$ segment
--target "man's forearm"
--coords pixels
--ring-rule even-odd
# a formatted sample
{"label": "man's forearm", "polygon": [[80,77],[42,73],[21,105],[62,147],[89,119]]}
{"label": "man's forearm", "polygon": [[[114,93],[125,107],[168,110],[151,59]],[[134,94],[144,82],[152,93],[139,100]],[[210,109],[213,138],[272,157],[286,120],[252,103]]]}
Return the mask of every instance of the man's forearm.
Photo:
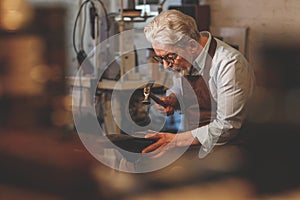
{"label": "man's forearm", "polygon": [[192,135],[191,131],[188,131],[183,133],[177,134],[176,139],[176,146],[181,147],[183,147],[193,145],[198,145],[201,143]]}

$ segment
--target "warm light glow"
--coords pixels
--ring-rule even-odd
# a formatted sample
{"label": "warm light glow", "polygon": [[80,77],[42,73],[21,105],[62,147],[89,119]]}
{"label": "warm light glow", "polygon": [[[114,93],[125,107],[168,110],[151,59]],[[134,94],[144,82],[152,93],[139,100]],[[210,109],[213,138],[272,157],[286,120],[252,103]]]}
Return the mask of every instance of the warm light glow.
{"label": "warm light glow", "polygon": [[33,80],[39,83],[44,83],[48,81],[50,76],[51,76],[51,72],[48,66],[44,65],[36,65],[38,66],[33,66],[30,72],[30,76],[32,79]]}
{"label": "warm light glow", "polygon": [[16,30],[22,26],[23,16],[19,11],[13,10],[7,10],[9,11],[4,11],[4,15],[3,16],[1,25],[5,28],[3,29],[12,30]]}
{"label": "warm light glow", "polygon": [[63,101],[64,107],[67,111],[72,111],[72,96],[68,95],[70,96],[65,96]]}
{"label": "warm light glow", "polygon": [[23,27],[29,22],[32,16],[32,11],[30,7],[26,1],[24,0],[1,0],[0,3],[0,28],[6,30],[11,31],[15,31],[22,28]]}

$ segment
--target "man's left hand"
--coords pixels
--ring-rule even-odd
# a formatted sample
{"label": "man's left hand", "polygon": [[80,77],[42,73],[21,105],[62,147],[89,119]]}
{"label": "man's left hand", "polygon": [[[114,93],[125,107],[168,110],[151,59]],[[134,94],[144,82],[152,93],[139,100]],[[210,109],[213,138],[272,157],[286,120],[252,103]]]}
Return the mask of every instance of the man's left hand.
{"label": "man's left hand", "polygon": [[176,137],[176,135],[171,133],[159,132],[158,133],[152,134],[148,134],[144,137],[146,138],[153,139],[157,139],[157,141],[153,144],[145,148],[142,152],[143,154],[148,153],[152,158],[156,158],[159,157],[164,154],[164,152],[176,146],[176,141],[175,143]]}
{"label": "man's left hand", "polygon": [[152,158],[155,158],[159,157],[165,153],[166,151],[171,149],[175,147],[186,147],[192,145],[198,145],[200,144],[198,140],[193,137],[191,131],[188,131],[183,133],[177,134],[162,132],[158,132],[154,134],[148,134],[144,137],[147,138],[155,139],[157,140],[154,144],[150,145],[144,149],[143,149],[142,153],[144,154],[148,153]]}

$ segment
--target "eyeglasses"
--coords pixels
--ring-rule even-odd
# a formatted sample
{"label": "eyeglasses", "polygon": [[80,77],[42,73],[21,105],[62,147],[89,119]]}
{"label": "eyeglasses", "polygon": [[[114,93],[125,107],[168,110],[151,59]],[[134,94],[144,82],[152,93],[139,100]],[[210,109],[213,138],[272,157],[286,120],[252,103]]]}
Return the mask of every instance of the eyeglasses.
{"label": "eyeglasses", "polygon": [[178,55],[175,53],[168,53],[167,55],[163,56],[156,56],[158,55],[153,56],[153,60],[154,59],[159,62],[162,63],[163,63],[163,59],[164,60],[168,63],[172,63],[173,64]]}

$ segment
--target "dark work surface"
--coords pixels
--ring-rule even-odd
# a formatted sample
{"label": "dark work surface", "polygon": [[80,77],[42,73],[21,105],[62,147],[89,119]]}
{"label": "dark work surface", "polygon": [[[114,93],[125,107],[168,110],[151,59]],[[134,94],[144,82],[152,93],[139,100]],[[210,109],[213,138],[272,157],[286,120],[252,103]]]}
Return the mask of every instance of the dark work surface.
{"label": "dark work surface", "polygon": [[0,185],[30,191],[35,194],[53,195],[62,199],[97,199],[101,198],[98,192],[97,183],[91,171],[91,166],[95,164],[95,161],[92,157],[86,150],[75,133],[71,132],[64,132],[56,130],[46,130],[41,129],[37,130],[26,131],[22,130],[0,130]]}
{"label": "dark work surface", "polygon": [[241,146],[244,150],[243,156],[246,162],[243,169],[242,169],[246,178],[255,185],[257,192],[264,194],[278,193],[300,187],[300,160],[298,154],[300,151],[299,140],[300,142],[300,129],[299,125],[292,124],[270,123],[252,123],[254,124],[249,124],[243,129],[241,134],[242,138]]}

